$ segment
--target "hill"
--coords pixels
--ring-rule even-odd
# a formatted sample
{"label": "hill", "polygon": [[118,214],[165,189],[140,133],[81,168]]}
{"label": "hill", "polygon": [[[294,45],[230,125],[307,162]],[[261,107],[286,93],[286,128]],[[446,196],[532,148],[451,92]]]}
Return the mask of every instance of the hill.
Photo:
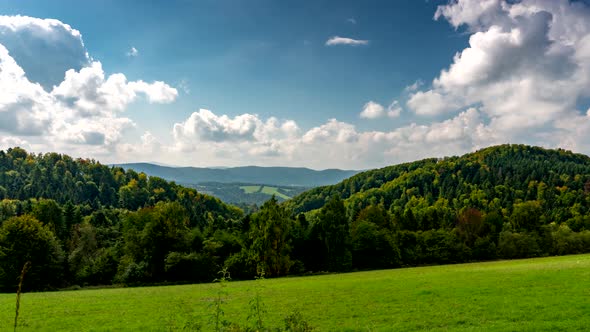
{"label": "hill", "polygon": [[115,165],[126,169],[132,169],[138,172],[143,172],[151,176],[157,176],[172,181],[189,184],[198,184],[206,182],[231,183],[262,184],[282,186],[292,186],[313,187],[337,183],[359,172],[358,171],[348,170],[328,169],[319,171],[306,168],[282,167],[263,167],[253,166],[225,168],[169,167],[146,163],[130,163]]}
{"label": "hill", "polygon": [[553,211],[551,221],[560,222],[572,214],[564,211],[561,215],[554,209],[565,209],[577,202],[585,207],[578,212],[586,215],[590,188],[590,157],[563,150],[552,150],[523,145],[503,145],[486,148],[460,157],[433,158],[362,172],[334,185],[318,187],[305,192],[291,200],[287,205],[297,213],[306,212],[321,208],[335,194],[345,200],[357,210],[372,204],[381,204],[392,212],[402,209],[412,200],[413,205],[424,203],[432,205],[441,198],[451,203],[454,211],[466,207],[477,207],[485,210],[504,209],[512,210],[513,204],[524,201],[537,200],[543,203],[543,211]]}
{"label": "hill", "polygon": [[51,289],[76,284],[110,284],[116,281],[155,282],[175,279],[176,267],[186,264],[187,256],[202,267],[191,279],[211,281],[219,267],[217,250],[222,247],[211,241],[206,253],[198,257],[189,253],[203,251],[203,243],[218,230],[226,228],[243,217],[242,211],[213,197],[159,178],[119,167],[109,167],[89,159],[76,159],[57,153],[31,154],[19,147],[0,152],[0,290],[14,291],[21,270],[27,261],[31,262],[31,269],[27,274],[26,289]]}
{"label": "hill", "polygon": [[590,251],[590,157],[562,150],[552,150],[522,145],[502,145],[487,148],[459,157],[423,160],[360,173],[335,185],[314,188],[285,203],[285,208],[314,225],[322,225],[340,215],[345,215],[345,221],[339,222],[342,237],[337,256],[342,260],[360,268],[388,267],[397,264],[430,264],[490,259],[498,257],[509,258],[528,257],[569,252],[574,246],[578,252]]}
{"label": "hill", "polygon": [[186,188],[158,177],[147,177],[146,174],[124,169],[120,167],[110,167],[89,159],[74,159],[69,156],[55,153],[39,154],[30,154],[20,148],[13,148],[6,151],[0,151],[0,199],[25,200],[42,198],[54,200],[60,204],[69,203],[95,209],[102,207],[109,207],[133,210],[146,206],[152,206],[161,201],[180,201],[186,198],[185,206],[188,208],[190,204],[197,201],[202,204],[189,207],[194,210],[195,218],[202,219],[204,214],[211,212],[227,218],[237,213],[236,209],[211,196],[201,194],[193,189]]}

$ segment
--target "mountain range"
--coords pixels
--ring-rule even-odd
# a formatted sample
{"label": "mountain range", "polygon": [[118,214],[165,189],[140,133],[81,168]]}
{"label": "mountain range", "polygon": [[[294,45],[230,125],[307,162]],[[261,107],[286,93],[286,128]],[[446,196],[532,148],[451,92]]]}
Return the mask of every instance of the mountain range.
{"label": "mountain range", "polygon": [[307,168],[283,167],[268,167],[250,166],[226,168],[171,167],[158,165],[151,163],[128,163],[113,165],[128,169],[132,169],[138,172],[143,172],[151,176],[155,176],[179,183],[188,184],[197,184],[209,182],[228,183],[240,183],[263,184],[282,186],[290,186],[313,187],[335,184],[347,178],[360,172],[355,170],[341,170],[337,169],[315,170]]}

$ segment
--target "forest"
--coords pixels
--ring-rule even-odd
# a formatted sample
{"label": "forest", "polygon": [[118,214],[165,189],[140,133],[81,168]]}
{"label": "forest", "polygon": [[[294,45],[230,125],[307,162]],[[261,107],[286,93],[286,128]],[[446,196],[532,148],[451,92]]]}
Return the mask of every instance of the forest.
{"label": "forest", "polygon": [[433,158],[360,173],[335,185],[314,188],[282,203],[273,197],[258,208],[245,212],[216,198],[156,177],[87,159],[75,159],[58,153],[34,154],[17,147],[0,152],[0,291],[14,292],[22,268],[26,262],[32,262],[25,286],[27,290],[48,290],[97,285],[130,285],[211,282],[225,268],[233,279],[251,279],[260,274],[269,277],[506,259],[590,252],[590,157],[563,150],[552,150],[522,145],[503,145],[483,149],[460,157]]}

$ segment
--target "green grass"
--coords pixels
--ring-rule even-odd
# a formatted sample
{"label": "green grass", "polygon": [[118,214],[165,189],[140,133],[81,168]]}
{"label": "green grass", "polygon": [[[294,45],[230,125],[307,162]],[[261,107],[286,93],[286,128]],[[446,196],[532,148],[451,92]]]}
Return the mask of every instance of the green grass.
{"label": "green grass", "polygon": [[[410,331],[421,330],[444,331],[580,331],[590,328],[590,255],[560,257],[401,269],[265,280],[260,292],[268,310],[265,324],[280,327],[283,317],[298,308],[306,320],[320,331]],[[177,327],[189,320],[200,324],[206,330],[211,330],[210,319],[213,313],[212,305],[219,284],[196,285],[110,289],[22,294],[19,327],[20,331],[136,331],[163,331]],[[245,322],[249,312],[249,300],[255,295],[255,282],[229,282],[226,288],[227,298],[223,308],[227,319],[234,322]],[[0,327],[9,331],[14,315],[15,294],[1,294],[0,299]]]}
{"label": "green grass", "polygon": [[292,198],[288,196],[280,192],[279,192],[277,187],[264,186],[261,192],[268,195],[274,195],[281,198],[286,199],[286,200]]}
{"label": "green grass", "polygon": [[246,194],[250,194],[259,192],[261,188],[261,186],[252,185],[250,186],[240,186],[240,190],[241,188]]}
{"label": "green grass", "polygon": [[240,186],[240,187],[244,192],[246,194],[259,193],[259,192],[270,196],[274,195],[278,197],[282,198],[286,200],[292,198],[278,191],[279,188],[270,186],[262,186],[250,185],[248,186]]}

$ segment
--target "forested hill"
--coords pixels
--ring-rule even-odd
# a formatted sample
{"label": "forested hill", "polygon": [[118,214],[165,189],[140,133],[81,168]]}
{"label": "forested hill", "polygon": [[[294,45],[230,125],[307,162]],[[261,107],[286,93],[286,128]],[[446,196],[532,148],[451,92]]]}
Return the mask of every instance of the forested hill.
{"label": "forested hill", "polygon": [[358,173],[358,171],[333,169],[322,170],[320,171],[306,168],[284,167],[262,167],[252,166],[228,168],[206,168],[184,167],[173,167],[163,166],[147,163],[132,163],[115,165],[128,169],[132,169],[138,172],[144,172],[151,176],[156,176],[180,183],[195,184],[206,182],[263,184],[285,186],[292,186],[313,187],[337,183],[348,177]]}
{"label": "forested hill", "polygon": [[[581,214],[587,215],[589,206],[588,195],[590,191],[590,157],[563,150],[552,150],[522,145],[502,145],[487,148],[458,157],[434,158],[396,165],[360,173],[335,185],[314,188],[296,197],[286,204],[296,213],[305,212],[320,208],[335,194],[346,200],[350,213],[355,214],[366,206],[379,204],[385,207],[393,213],[400,214],[430,206],[446,207],[455,212],[468,207],[475,207],[484,211],[496,211],[506,214],[511,213],[515,204],[526,202],[533,202],[539,205],[546,221],[562,222]],[[423,212],[417,215],[427,218]]]}
{"label": "forested hill", "polygon": [[0,151],[0,200],[7,199],[25,201],[31,199],[50,199],[60,204],[70,204],[82,206],[89,211],[105,208],[120,208],[134,211],[141,207],[154,205],[160,201],[177,201],[189,209],[195,220],[203,218],[208,212],[226,218],[235,217],[240,214],[239,210],[223,203],[218,199],[181,186],[154,176],[148,178],[146,174],[124,169],[120,167],[109,167],[88,159],[74,159],[69,156],[55,153],[39,154],[30,154],[20,148],[13,148],[6,151]]}

